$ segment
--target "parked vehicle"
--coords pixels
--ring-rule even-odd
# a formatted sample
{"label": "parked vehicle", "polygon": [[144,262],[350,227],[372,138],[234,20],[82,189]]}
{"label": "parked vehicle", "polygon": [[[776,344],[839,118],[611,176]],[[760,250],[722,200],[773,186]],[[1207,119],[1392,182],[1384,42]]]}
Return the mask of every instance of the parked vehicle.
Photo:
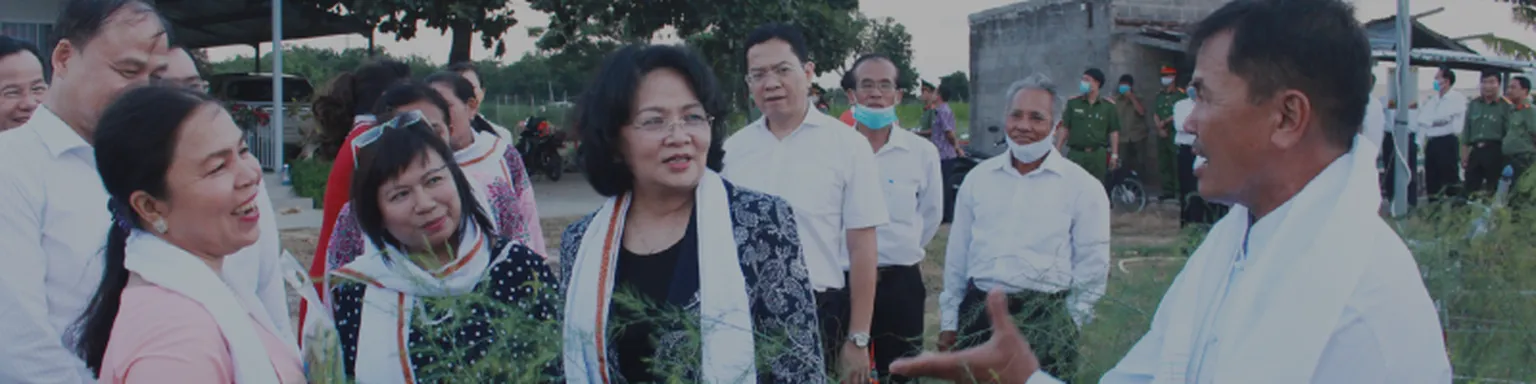
{"label": "parked vehicle", "polygon": [[523,127],[517,147],[522,156],[524,164],[531,176],[542,172],[550,181],[557,181],[562,177],[565,166],[560,150],[565,140],[565,133],[552,128],[546,120],[538,117],[531,117],[521,122]]}
{"label": "parked vehicle", "polygon": [[[272,99],[273,94],[271,73],[225,73],[208,77],[210,95],[224,102],[232,109],[244,109],[261,112],[264,117],[253,121],[236,121],[245,124],[242,128],[253,129],[270,126],[269,119],[273,109]],[[312,118],[310,101],[315,90],[308,80],[300,76],[285,74],[283,78],[284,107],[285,115],[282,143],[292,146],[301,146],[304,138],[302,129]]]}

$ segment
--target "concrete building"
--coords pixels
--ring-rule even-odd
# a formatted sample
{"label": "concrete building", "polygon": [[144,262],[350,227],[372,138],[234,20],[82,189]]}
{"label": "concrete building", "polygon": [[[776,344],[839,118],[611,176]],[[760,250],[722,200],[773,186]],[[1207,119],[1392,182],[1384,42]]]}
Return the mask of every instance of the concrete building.
{"label": "concrete building", "polygon": [[1160,87],[1158,71],[1162,65],[1181,66],[1180,84],[1188,80],[1187,69],[1183,68],[1184,32],[1187,27],[1212,12],[1227,0],[1030,0],[987,10],[970,15],[971,122],[969,152],[992,155],[1004,152],[1006,147],[997,145],[1003,134],[988,131],[989,126],[1003,127],[1007,87],[1013,82],[1035,72],[1045,73],[1055,81],[1069,97],[1078,94],[1076,85],[1084,70],[1093,66],[1105,71],[1107,86],[1100,92],[1111,92],[1120,75],[1130,73],[1136,80],[1135,92],[1150,101]]}

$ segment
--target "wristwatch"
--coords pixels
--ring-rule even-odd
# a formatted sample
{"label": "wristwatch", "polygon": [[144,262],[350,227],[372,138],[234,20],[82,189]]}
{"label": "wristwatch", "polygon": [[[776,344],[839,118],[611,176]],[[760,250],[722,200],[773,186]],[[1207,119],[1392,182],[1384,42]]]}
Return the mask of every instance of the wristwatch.
{"label": "wristwatch", "polygon": [[870,343],[871,338],[869,334],[860,332],[861,333],[852,333],[848,336],[847,341],[851,342],[858,348],[863,349],[867,349]]}

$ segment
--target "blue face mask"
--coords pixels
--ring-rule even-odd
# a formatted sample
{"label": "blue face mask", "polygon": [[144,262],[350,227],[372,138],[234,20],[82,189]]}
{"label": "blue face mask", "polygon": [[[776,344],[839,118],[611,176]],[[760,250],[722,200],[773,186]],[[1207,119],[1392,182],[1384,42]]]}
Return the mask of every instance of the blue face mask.
{"label": "blue face mask", "polygon": [[1120,85],[1117,90],[1121,94],[1125,94],[1129,93],[1131,89],[1129,85]]}
{"label": "blue face mask", "polygon": [[1080,81],[1080,89],[1079,87],[1080,93],[1088,94],[1092,89],[1088,81]]}
{"label": "blue face mask", "polygon": [[853,118],[859,123],[867,128],[877,130],[886,128],[893,125],[898,119],[896,112],[893,106],[878,109],[866,107],[861,105],[855,105],[853,111]]}
{"label": "blue face mask", "polygon": [[1440,82],[1438,80],[1433,82],[1432,87],[1435,92],[1440,92],[1442,87]]}

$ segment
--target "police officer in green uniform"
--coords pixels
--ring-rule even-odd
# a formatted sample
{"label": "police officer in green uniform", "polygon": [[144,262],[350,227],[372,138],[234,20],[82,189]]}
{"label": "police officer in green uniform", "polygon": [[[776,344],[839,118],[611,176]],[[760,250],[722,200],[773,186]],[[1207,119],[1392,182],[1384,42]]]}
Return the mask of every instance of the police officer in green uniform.
{"label": "police officer in green uniform", "polygon": [[1462,162],[1465,176],[1466,190],[1469,194],[1475,193],[1494,194],[1505,163],[1504,155],[1500,147],[1505,138],[1507,118],[1512,110],[1512,103],[1499,95],[1499,73],[1491,71],[1486,71],[1481,74],[1480,85],[1480,97],[1469,102],[1465,116],[1465,121],[1461,138],[1465,144],[1462,150]]}
{"label": "police officer in green uniform", "polygon": [[1109,98],[1100,96],[1099,90],[1102,86],[1105,79],[1103,72],[1096,68],[1091,68],[1084,72],[1080,84],[1081,95],[1068,100],[1059,132],[1060,136],[1058,147],[1065,145],[1069,159],[1083,168],[1102,182],[1111,168],[1118,164],[1119,137],[1120,123],[1114,102]]}
{"label": "police officer in green uniform", "polygon": [[1177,86],[1176,81],[1177,72],[1173,67],[1163,66],[1160,71],[1160,82],[1162,89],[1156,96],[1154,106],[1154,120],[1158,134],[1158,156],[1163,198],[1172,198],[1179,191],[1177,163],[1177,144],[1174,140],[1173,108],[1176,103],[1188,97],[1184,89]]}
{"label": "police officer in green uniform", "polygon": [[[1508,116],[1505,133],[1502,142],[1502,151],[1514,171],[1515,180],[1512,184],[1519,187],[1522,178],[1533,177],[1526,174],[1536,161],[1536,109],[1533,109],[1528,97],[1532,81],[1524,77],[1512,77],[1508,85],[1507,95],[1512,107]],[[1526,206],[1530,197],[1527,193],[1514,193],[1510,198],[1510,206]],[[1511,187],[1512,191],[1519,192],[1519,188]]]}

